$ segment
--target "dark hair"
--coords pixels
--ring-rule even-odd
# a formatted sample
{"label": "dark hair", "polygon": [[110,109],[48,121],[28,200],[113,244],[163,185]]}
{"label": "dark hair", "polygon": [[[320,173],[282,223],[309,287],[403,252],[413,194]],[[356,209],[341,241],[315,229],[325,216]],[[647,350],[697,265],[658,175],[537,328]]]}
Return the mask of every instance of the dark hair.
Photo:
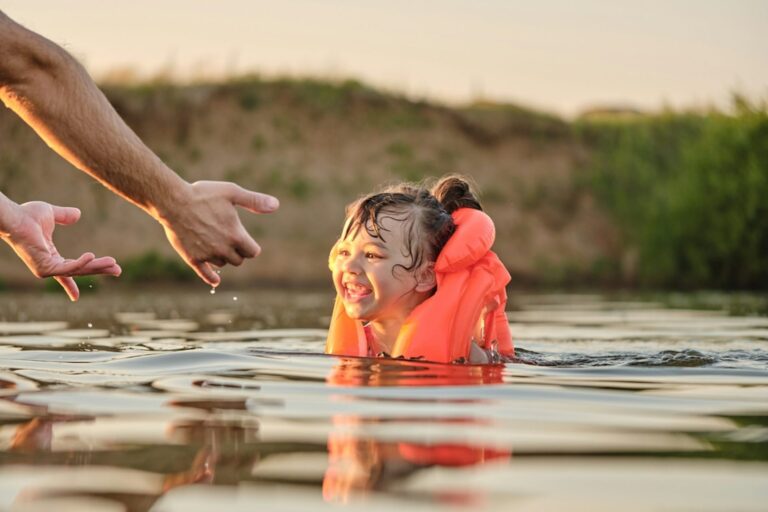
{"label": "dark hair", "polygon": [[384,240],[382,231],[388,231],[380,225],[380,220],[387,217],[400,221],[408,221],[405,248],[412,262],[408,267],[400,266],[407,272],[419,267],[426,258],[435,260],[455,230],[455,225],[450,214],[460,208],[466,207],[483,210],[471,185],[467,179],[457,175],[450,175],[442,178],[432,185],[427,181],[415,184],[403,183],[386,188],[381,191],[361,198],[349,205],[346,210],[347,220],[340,239],[344,240],[351,233],[356,233],[362,226],[371,237]]}

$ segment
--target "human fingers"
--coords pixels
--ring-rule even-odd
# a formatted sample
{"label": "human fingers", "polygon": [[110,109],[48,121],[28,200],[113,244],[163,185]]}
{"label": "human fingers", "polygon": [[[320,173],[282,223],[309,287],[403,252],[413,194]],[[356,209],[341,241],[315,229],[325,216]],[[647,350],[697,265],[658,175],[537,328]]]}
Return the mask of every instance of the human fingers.
{"label": "human fingers", "polygon": [[237,250],[233,249],[227,254],[226,262],[234,266],[240,266],[244,260],[243,256],[240,255]]}
{"label": "human fingers", "polygon": [[213,287],[219,286],[221,280],[220,276],[212,269],[210,263],[204,262],[194,263],[193,261],[190,265],[198,276],[205,282]]}
{"label": "human fingers", "polygon": [[78,270],[78,275],[103,274],[119,276],[121,272],[121,268],[112,257],[100,257],[91,261]]}
{"label": "human fingers", "polygon": [[122,272],[122,268],[117,264],[113,264],[108,266],[103,266],[90,270],[86,272],[82,272],[81,275],[106,275],[116,277],[120,276]]}
{"label": "human fingers", "polygon": [[271,213],[279,208],[279,200],[272,196],[265,194],[247,190],[237,184],[231,183],[229,187],[230,200],[236,205],[244,208],[254,213]]}
{"label": "human fingers", "polygon": [[227,261],[225,257],[221,256],[219,256],[213,257],[213,256],[209,258],[205,261],[210,265],[216,267],[216,269],[223,267],[227,265]]}
{"label": "human fingers", "polygon": [[55,223],[63,225],[72,224],[78,221],[81,215],[80,209],[73,207],[65,207],[50,205],[52,209],[54,217]]}
{"label": "human fingers", "polygon": [[96,257],[93,253],[88,252],[75,259],[62,259],[61,261],[44,265],[45,270],[40,273],[39,277],[66,276],[76,275],[79,269],[86,265]]}
{"label": "human fingers", "polygon": [[121,274],[122,270],[120,266],[116,264],[103,264],[96,266],[86,265],[66,274],[53,274],[56,275],[79,276],[92,275],[108,275],[117,277]]}
{"label": "human fingers", "polygon": [[241,235],[234,248],[237,253],[244,258],[252,258],[261,253],[261,249],[258,243],[243,229],[242,230]]}
{"label": "human fingers", "polygon": [[79,297],[79,289],[75,281],[72,277],[62,276],[57,276],[53,278],[62,286],[72,302],[77,301]]}

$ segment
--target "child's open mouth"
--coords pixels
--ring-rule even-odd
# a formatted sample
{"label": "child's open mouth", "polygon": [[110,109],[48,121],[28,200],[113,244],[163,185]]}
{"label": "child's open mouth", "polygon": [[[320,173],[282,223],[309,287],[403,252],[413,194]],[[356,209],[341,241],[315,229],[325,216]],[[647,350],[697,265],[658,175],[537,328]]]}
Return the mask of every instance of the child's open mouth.
{"label": "child's open mouth", "polygon": [[357,302],[362,300],[372,294],[372,289],[365,286],[351,282],[343,283],[345,294],[345,298],[350,302]]}

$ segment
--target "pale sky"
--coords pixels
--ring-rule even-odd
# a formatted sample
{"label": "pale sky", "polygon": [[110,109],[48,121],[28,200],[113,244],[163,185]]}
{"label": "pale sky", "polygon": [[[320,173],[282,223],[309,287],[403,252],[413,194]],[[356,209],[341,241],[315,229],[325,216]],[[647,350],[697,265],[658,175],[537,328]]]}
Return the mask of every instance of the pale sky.
{"label": "pale sky", "polygon": [[286,75],[356,78],[371,84],[445,102],[465,102],[479,97],[516,103],[569,116],[593,105],[623,105],[652,109],[667,105],[679,107],[725,104],[734,89],[755,97],[768,98],[768,0],[425,0],[165,0],[120,2],[105,0],[0,0],[0,8],[9,16],[69,49],[96,77],[118,68],[132,68],[146,76],[170,68],[180,77],[258,72],[266,76]]}

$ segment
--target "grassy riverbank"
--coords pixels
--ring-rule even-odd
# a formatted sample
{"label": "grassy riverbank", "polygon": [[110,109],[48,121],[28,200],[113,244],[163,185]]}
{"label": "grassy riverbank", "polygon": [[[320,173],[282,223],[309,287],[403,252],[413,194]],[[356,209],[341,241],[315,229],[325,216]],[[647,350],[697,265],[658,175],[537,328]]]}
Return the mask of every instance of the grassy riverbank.
{"label": "grassy riverbank", "polygon": [[[484,102],[456,108],[382,91],[354,81],[331,82],[308,79],[265,80],[253,75],[224,82],[181,86],[165,82],[104,86],[105,92],[117,110],[150,147],[187,180],[224,179],[281,197],[281,212],[268,216],[244,216],[246,225],[265,250],[258,260],[236,270],[227,269],[228,278],[243,284],[268,281],[295,285],[327,283],[326,255],[341,226],[344,205],[379,184],[461,172],[474,178],[498,230],[496,249],[513,274],[515,284],[529,286],[593,286],[768,288],[766,216],[767,151],[766,106],[737,100],[733,113],[676,113],[589,116],[572,122],[519,106]],[[88,250],[119,257],[131,282],[195,279],[176,263],[159,227],[136,209],[118,199],[80,173],[73,172],[7,110],[0,113],[0,189],[19,202],[36,199],[81,207],[84,216],[77,226],[58,229],[56,242],[66,255]],[[11,286],[34,283],[9,249],[0,253],[0,277]]]}

